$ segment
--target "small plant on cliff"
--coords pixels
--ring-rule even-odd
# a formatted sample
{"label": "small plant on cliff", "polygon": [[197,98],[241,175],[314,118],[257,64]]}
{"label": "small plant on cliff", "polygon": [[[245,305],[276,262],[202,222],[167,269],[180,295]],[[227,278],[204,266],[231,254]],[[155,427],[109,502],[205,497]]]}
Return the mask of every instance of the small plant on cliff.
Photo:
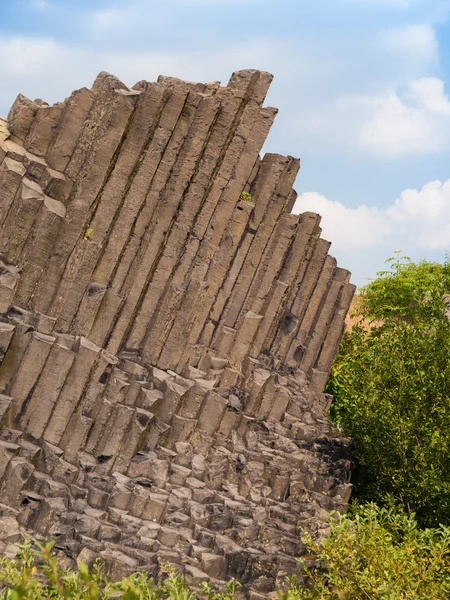
{"label": "small plant on cliff", "polygon": [[254,204],[254,201],[250,193],[246,192],[243,191],[240,196],[240,200],[244,202],[248,202],[249,203]]}
{"label": "small plant on cliff", "polygon": [[365,322],[371,322],[373,327],[354,327],[344,338],[326,390],[335,396],[330,415],[354,441],[358,468],[354,476],[355,494],[363,500],[372,500],[383,503],[391,496],[408,511],[415,512],[421,526],[434,526],[440,523],[450,525],[450,322],[445,296],[450,293],[450,261],[442,265],[426,262],[415,264],[408,259],[398,256],[390,261],[390,268],[362,290],[358,310]]}

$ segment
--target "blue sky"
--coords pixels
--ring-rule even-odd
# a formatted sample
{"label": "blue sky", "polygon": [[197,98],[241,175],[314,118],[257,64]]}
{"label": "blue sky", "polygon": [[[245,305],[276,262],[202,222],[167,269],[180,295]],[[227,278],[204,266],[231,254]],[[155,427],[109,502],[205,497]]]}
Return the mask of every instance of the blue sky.
{"label": "blue sky", "polygon": [[299,196],[296,211],[313,210],[322,213],[324,236],[333,241],[332,251],[341,264],[352,271],[358,285],[384,267],[384,260],[399,248],[412,257],[443,260],[450,243],[450,0],[156,0],[0,0],[0,48],[1,66],[0,113],[5,115],[18,92],[52,102],[63,99],[74,89],[91,84],[97,72],[107,69],[131,85],[141,79],[154,80],[160,73],[198,81],[219,80],[226,83],[232,71],[243,68],[259,68],[271,71],[276,77],[266,102],[281,109],[264,150],[300,156],[303,164],[296,186]]}

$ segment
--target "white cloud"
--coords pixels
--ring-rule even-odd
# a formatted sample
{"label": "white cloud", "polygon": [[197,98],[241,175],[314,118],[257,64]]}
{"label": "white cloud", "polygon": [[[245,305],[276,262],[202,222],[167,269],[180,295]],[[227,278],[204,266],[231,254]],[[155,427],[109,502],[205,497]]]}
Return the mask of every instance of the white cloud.
{"label": "white cloud", "polygon": [[360,145],[364,148],[371,149],[377,152],[390,155],[403,155],[428,152],[437,152],[450,147],[450,101],[444,90],[444,81],[434,78],[423,78],[409,84],[406,90],[401,93],[390,91],[383,95],[371,99],[367,98],[367,103],[372,113],[360,128],[359,137]]}
{"label": "white cloud", "polygon": [[89,26],[93,31],[101,33],[107,32],[111,33],[129,23],[134,17],[132,11],[126,11],[125,9],[115,8],[110,8],[102,10],[96,11],[89,14],[88,20]]}
{"label": "white cloud", "polygon": [[[121,32],[122,34],[133,33],[138,29],[144,28],[146,32],[152,29],[159,29],[165,25],[170,29],[169,23],[173,17],[173,11],[184,7],[196,9],[214,8],[257,4],[261,4],[262,0],[166,0],[158,7],[146,0],[129,0],[115,7],[92,11],[85,15],[85,22],[87,29],[100,36]],[[275,3],[276,0],[266,0],[267,3]]]}
{"label": "white cloud", "polygon": [[417,23],[394,28],[385,28],[373,37],[361,41],[359,50],[364,59],[355,61],[354,57],[347,57],[345,65],[339,64],[333,69],[340,75],[340,82],[327,74],[331,82],[328,89],[321,89],[319,94],[304,109],[300,107],[294,116],[293,124],[303,145],[309,148],[328,148],[333,151],[352,153],[364,151],[368,155],[378,154],[382,156],[397,157],[441,151],[450,147],[450,130],[447,114],[450,108],[443,81],[430,75],[437,71],[439,63],[439,44],[433,27],[427,23]]}
{"label": "white cloud", "polygon": [[432,77],[425,77],[410,81],[407,85],[396,88],[389,88],[380,93],[343,95],[323,106],[299,113],[294,121],[299,135],[311,146],[326,141],[329,147],[350,151],[383,157],[400,158],[415,155],[437,153],[450,149],[450,102],[443,80]]}
{"label": "white cloud", "polygon": [[52,58],[59,49],[58,45],[52,40],[48,38],[34,39],[23,37],[12,37],[5,39],[0,38],[0,54],[2,57],[2,71],[4,70],[7,80],[11,75],[18,77],[31,75],[36,69],[40,71],[44,66],[49,64]]}
{"label": "white cloud", "polygon": [[385,209],[361,205],[356,208],[349,208],[338,202],[334,202],[315,192],[308,192],[300,195],[294,208],[294,212],[314,211],[322,215],[323,237],[332,240],[336,253],[359,249],[364,250],[377,247],[390,245],[394,242],[404,248],[413,247],[428,250],[445,250],[450,248],[450,179],[445,182],[435,181],[425,184],[421,190],[410,189],[403,191],[398,199]]}
{"label": "white cloud", "polygon": [[323,237],[332,241],[333,247],[339,250],[353,250],[373,247],[382,243],[391,232],[391,226],[384,211],[376,207],[369,207],[365,205],[361,205],[356,208],[348,208],[341,203],[329,200],[324,196],[315,192],[307,192],[299,196],[294,208],[294,213],[310,211],[320,214],[322,218]]}
{"label": "white cloud", "polygon": [[383,30],[378,37],[378,42],[380,49],[388,55],[391,60],[400,59],[415,65],[420,64],[425,68],[438,63],[439,51],[438,43],[434,29],[429,23],[420,23],[418,24],[409,24],[394,28]]}
{"label": "white cloud", "polygon": [[435,181],[426,184],[420,191],[412,189],[405,190],[392,206],[388,207],[385,212],[387,217],[393,224],[397,230],[406,235],[411,231],[412,235],[417,236],[418,243],[422,246],[429,249],[450,248],[450,179],[445,182]]}
{"label": "white cloud", "polygon": [[440,116],[450,116],[450,103],[448,95],[445,92],[445,85],[444,81],[436,78],[423,78],[414,81],[409,85],[409,89],[405,92],[404,97],[405,101],[416,105],[417,107]]}
{"label": "white cloud", "polygon": [[[39,97],[51,102],[60,101],[78,87],[89,86],[100,71],[110,71],[129,85],[143,79],[153,81],[161,74],[174,76],[194,81],[210,81],[221,79],[225,86],[233,71],[246,68],[272,69],[279,60],[280,49],[277,44],[265,39],[248,39],[223,50],[219,47],[207,53],[194,50],[187,52],[118,51],[108,50],[94,52],[88,48],[60,43],[50,38],[9,37],[5,38],[0,37],[0,55],[2,59],[2,85],[0,89],[0,107],[7,111],[18,93],[22,93],[32,98]],[[49,73],[57,73],[58,77],[49,77]]]}

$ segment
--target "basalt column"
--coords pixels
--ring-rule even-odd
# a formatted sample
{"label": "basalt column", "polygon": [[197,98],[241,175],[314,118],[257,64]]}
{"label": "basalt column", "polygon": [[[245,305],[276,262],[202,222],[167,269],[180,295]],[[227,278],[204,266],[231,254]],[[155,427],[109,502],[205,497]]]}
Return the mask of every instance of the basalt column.
{"label": "basalt column", "polygon": [[354,291],[348,275],[328,253],[329,243],[321,239],[320,218],[313,213],[290,214],[297,196],[292,188],[299,169],[298,159],[260,152],[277,112],[263,105],[272,75],[250,70],[234,73],[227,86],[189,83],[166,77],[129,88],[110,74],[100,73],[92,88],[75,91],[67,100],[53,106],[19,96],[6,119],[0,119],[0,519],[6,532],[0,550],[13,553],[20,529],[31,535],[56,538],[64,560],[93,561],[98,555],[115,578],[143,568],[157,576],[160,562],[176,563],[192,585],[238,577],[252,598],[265,594],[299,568],[295,559],[305,551],[297,533],[300,525],[317,537],[326,533],[329,510],[345,510],[350,494],[348,440],[340,439],[325,419],[329,398],[322,392],[344,330],[344,322]]}

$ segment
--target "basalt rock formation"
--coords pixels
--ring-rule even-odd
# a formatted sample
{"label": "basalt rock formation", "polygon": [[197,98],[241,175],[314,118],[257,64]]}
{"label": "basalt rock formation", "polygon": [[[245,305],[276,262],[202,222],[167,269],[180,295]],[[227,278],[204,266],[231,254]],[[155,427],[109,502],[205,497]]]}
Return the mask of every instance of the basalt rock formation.
{"label": "basalt rock formation", "polygon": [[319,216],[311,213],[291,215],[296,196],[292,188],[300,161],[275,154],[258,156],[277,111],[261,106],[272,78],[268,73],[248,70],[235,73],[227,86],[194,84],[161,76],[157,83],[140,82],[130,89],[110,74],[100,73],[91,90],[82,88],[54,107],[19,95],[7,119],[0,120],[0,550],[11,554],[21,529],[35,536],[55,539],[66,561],[101,559],[114,578],[143,568],[157,577],[160,562],[178,564],[191,584],[237,577],[249,595],[257,599],[299,568],[295,558],[305,552],[298,533],[300,525],[316,536],[325,534],[330,510],[345,511],[350,494],[348,444],[330,427],[325,415],[330,398],[322,392],[344,329],[344,321],[354,290],[345,271],[328,255],[329,243],[320,238]]}

